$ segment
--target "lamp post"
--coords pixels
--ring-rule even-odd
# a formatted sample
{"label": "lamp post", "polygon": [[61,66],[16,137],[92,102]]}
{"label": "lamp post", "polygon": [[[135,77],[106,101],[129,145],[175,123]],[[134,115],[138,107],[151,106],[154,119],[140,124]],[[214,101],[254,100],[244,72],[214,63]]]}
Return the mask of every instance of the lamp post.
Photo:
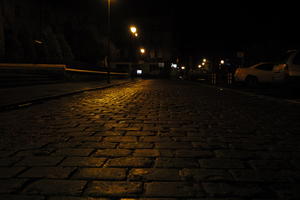
{"label": "lamp post", "polygon": [[129,30],[131,34],[132,42],[131,40],[132,44],[132,48],[131,46],[132,50],[131,51],[132,55],[130,56],[132,60],[131,59],[132,63],[130,69],[131,79],[134,79],[135,74],[134,69],[135,71],[135,66],[133,66],[135,61],[135,47],[136,49],[135,45],[136,39],[138,36],[137,27],[133,25],[132,24],[129,28]]}

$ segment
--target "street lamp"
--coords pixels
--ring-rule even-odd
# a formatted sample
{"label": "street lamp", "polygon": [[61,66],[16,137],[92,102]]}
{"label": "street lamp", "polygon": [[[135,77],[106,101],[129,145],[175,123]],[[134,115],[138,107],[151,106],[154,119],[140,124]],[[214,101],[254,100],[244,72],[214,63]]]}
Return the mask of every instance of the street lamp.
{"label": "street lamp", "polygon": [[146,50],[144,48],[140,48],[140,52],[141,54],[145,54]]}
{"label": "street lamp", "polygon": [[133,35],[137,34],[137,28],[134,26],[130,26],[130,30]]}

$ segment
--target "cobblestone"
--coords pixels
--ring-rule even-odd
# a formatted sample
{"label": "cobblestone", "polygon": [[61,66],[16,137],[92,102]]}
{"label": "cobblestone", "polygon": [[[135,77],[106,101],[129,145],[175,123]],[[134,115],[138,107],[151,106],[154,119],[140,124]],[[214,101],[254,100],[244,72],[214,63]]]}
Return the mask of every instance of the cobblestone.
{"label": "cobblestone", "polygon": [[151,200],[299,200],[300,163],[299,132],[300,105],[262,98],[245,96],[234,92],[181,81],[145,80],[133,84],[75,95],[49,101],[29,107],[0,113],[0,199],[15,200]]}
{"label": "cobblestone", "polygon": [[129,173],[128,178],[129,180],[138,181],[178,181],[181,179],[179,175],[179,170],[175,169],[167,169],[149,168],[144,168],[142,169],[132,169]]}
{"label": "cobblestone", "polygon": [[101,167],[104,163],[106,159],[105,158],[101,158],[85,157],[67,157],[61,164],[61,166],[68,167]]}
{"label": "cobblestone", "polygon": [[62,195],[79,196],[82,192],[87,182],[85,181],[71,180],[73,181],[67,180],[50,180],[44,179],[46,180],[40,180],[35,182],[31,184],[25,188],[24,193],[28,194],[37,195]]}
{"label": "cobblestone", "polygon": [[96,179],[105,180],[122,180],[126,178],[126,169],[112,168],[81,168],[83,169],[79,169],[79,171],[72,177],[75,179],[85,179],[98,180]]}
{"label": "cobblestone", "polygon": [[89,186],[86,191],[85,194],[97,197],[110,196],[119,196],[123,197],[130,196],[135,196],[141,193],[142,193],[143,188],[143,184],[138,182],[120,182],[114,181],[116,182],[111,182],[93,181]]}
{"label": "cobblestone", "polygon": [[28,178],[41,178],[58,179],[64,179],[69,177],[69,175],[76,169],[73,167],[34,167],[27,170],[20,175],[19,176],[19,177]]}

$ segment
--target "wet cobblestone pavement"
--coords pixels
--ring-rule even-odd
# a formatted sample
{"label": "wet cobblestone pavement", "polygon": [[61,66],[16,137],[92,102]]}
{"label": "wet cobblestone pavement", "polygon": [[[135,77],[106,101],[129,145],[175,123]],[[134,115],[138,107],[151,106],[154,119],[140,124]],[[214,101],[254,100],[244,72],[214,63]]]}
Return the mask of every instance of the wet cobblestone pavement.
{"label": "wet cobblestone pavement", "polygon": [[146,80],[137,83],[66,97],[26,108],[0,113],[1,140],[0,145],[0,199],[15,200],[137,200],[174,200],[178,199],[203,200],[269,200],[273,199],[292,200],[300,199],[300,109],[299,105],[256,97],[245,96],[237,93],[192,83],[156,80]]}

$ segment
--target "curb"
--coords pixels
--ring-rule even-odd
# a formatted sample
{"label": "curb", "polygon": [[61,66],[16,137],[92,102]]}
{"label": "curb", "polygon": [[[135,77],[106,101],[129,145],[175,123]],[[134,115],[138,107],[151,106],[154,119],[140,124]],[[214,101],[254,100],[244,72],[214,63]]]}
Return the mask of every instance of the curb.
{"label": "curb", "polygon": [[79,90],[65,93],[61,94],[48,96],[31,100],[17,103],[0,106],[0,113],[3,112],[27,107],[42,103],[46,101],[47,101],[64,97],[79,94],[85,92],[98,90],[105,89],[122,85],[126,85],[128,84],[138,82],[136,81],[125,81],[125,82],[113,84],[110,84],[94,88],[86,89]]}
{"label": "curb", "polygon": [[260,98],[258,99],[263,99],[271,101],[275,101],[279,103],[299,104],[300,104],[300,101],[286,99],[282,99],[274,97],[263,95],[253,93],[249,92],[241,91],[234,89],[229,88],[215,85],[208,85],[201,83],[195,82],[191,82],[194,83],[195,83],[205,87],[210,88],[216,89],[229,91],[235,93],[246,96]]}

